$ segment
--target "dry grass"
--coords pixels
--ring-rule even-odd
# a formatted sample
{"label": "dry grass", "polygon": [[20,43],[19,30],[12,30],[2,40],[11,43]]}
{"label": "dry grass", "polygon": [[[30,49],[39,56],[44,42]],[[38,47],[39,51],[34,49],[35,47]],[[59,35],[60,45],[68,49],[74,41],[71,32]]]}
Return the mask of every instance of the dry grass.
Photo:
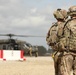
{"label": "dry grass", "polygon": [[20,62],[22,61],[0,61],[0,75],[54,75],[54,66],[53,68],[54,64],[53,66],[53,61],[51,57],[36,57],[38,58],[34,57],[26,57],[26,61]]}

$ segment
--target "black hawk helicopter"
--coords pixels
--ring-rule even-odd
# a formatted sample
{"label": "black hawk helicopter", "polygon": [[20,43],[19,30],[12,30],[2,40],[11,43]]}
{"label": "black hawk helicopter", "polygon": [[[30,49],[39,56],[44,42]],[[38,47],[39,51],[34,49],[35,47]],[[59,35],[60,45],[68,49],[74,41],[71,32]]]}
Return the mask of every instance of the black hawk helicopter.
{"label": "black hawk helicopter", "polygon": [[0,49],[3,50],[24,50],[24,54],[29,54],[31,57],[34,53],[36,58],[38,55],[38,47],[37,46],[33,46],[29,43],[28,43],[25,41],[15,39],[11,38],[14,36],[19,37],[43,37],[45,36],[41,36],[27,35],[22,35],[8,34],[0,34],[0,36],[8,36],[10,38],[8,39],[0,39]]}

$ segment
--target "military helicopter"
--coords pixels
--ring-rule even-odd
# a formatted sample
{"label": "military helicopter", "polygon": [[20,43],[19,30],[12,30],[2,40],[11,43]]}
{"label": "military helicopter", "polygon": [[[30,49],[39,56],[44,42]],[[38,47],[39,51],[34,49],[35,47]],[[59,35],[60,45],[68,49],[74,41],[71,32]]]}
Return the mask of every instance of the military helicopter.
{"label": "military helicopter", "polygon": [[11,38],[14,36],[19,37],[43,37],[45,36],[41,36],[27,35],[22,35],[8,34],[0,34],[0,36],[8,36],[10,38],[8,39],[0,39],[0,49],[9,50],[24,50],[24,54],[29,54],[31,56],[34,54],[36,58],[38,55],[38,47],[37,46],[33,46],[29,43],[28,43],[25,41],[15,39]]}

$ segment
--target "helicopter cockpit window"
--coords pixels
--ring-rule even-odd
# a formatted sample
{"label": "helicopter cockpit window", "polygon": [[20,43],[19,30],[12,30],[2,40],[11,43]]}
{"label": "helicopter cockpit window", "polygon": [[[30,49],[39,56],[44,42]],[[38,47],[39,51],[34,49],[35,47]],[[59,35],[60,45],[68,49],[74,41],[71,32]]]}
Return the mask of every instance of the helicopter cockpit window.
{"label": "helicopter cockpit window", "polygon": [[24,44],[27,46],[29,46],[29,44]]}
{"label": "helicopter cockpit window", "polygon": [[29,47],[32,47],[32,45],[28,43],[24,44]]}
{"label": "helicopter cockpit window", "polygon": [[29,47],[29,45],[28,47],[25,43],[23,47],[28,49]]}
{"label": "helicopter cockpit window", "polygon": [[17,50],[19,49],[17,44],[15,44],[14,49]]}

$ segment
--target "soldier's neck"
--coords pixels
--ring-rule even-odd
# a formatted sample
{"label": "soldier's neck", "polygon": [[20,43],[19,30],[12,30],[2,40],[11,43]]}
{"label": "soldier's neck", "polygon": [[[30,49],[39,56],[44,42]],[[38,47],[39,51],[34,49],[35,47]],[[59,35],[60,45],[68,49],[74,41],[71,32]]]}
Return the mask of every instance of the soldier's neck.
{"label": "soldier's neck", "polygon": [[73,16],[70,18],[75,19],[76,17],[76,16]]}
{"label": "soldier's neck", "polygon": [[56,21],[60,22],[64,22],[64,20],[63,19],[59,19]]}
{"label": "soldier's neck", "polygon": [[72,18],[75,19],[76,17],[76,16],[74,17]]}

